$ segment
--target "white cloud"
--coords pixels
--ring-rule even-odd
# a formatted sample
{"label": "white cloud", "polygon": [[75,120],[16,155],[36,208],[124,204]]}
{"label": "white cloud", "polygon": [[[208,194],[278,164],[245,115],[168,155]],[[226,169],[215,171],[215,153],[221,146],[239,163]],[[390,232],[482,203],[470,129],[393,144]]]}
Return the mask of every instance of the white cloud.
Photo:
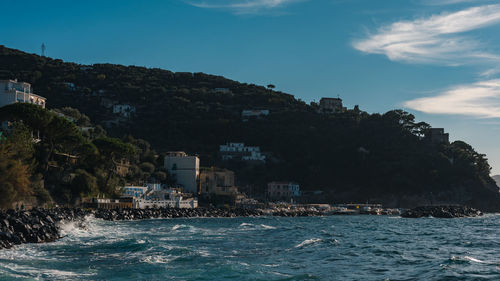
{"label": "white cloud", "polygon": [[431,5],[435,6],[440,5],[447,5],[464,3],[477,2],[481,1],[482,0],[423,0],[422,3],[426,5]]}
{"label": "white cloud", "polygon": [[473,116],[479,118],[500,118],[500,79],[482,81],[469,85],[464,85],[452,88],[436,96],[432,97],[419,98],[405,102],[403,106],[422,112],[433,114],[447,114]]}
{"label": "white cloud", "polygon": [[482,72],[479,74],[480,76],[485,78],[489,78],[499,73],[500,73],[500,67],[495,67]]}
{"label": "white cloud", "polygon": [[426,18],[417,19],[412,21],[399,21],[380,28],[375,34],[370,35],[366,38],[353,43],[354,48],[366,53],[386,55],[390,60],[417,63],[434,63],[450,65],[457,65],[469,63],[500,61],[500,57],[485,50],[486,48],[478,41],[464,34],[471,31],[500,23],[500,4],[495,4],[469,8],[451,13],[444,13]]}
{"label": "white cloud", "polygon": [[230,10],[238,14],[248,14],[257,13],[261,11],[281,7],[294,2],[303,1],[301,0],[214,0],[210,1],[193,1],[187,2],[194,6],[202,8],[217,9],[225,9]]}

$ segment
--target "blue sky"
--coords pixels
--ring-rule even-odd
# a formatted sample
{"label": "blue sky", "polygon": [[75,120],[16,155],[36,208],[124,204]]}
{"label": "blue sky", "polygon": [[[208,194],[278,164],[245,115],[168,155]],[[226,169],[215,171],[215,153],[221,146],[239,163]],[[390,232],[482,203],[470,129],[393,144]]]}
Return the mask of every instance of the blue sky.
{"label": "blue sky", "polygon": [[0,44],[30,52],[40,53],[41,42],[46,43],[48,56],[86,64],[102,62],[163,68],[175,71],[203,72],[222,75],[238,81],[265,85],[272,82],[280,90],[307,101],[319,100],[323,96],[340,96],[348,107],[356,105],[369,112],[383,112],[396,108],[403,108],[414,114],[419,121],[425,121],[436,127],[444,127],[449,133],[452,140],[462,139],[474,146],[479,152],[487,154],[495,174],[500,172],[500,60],[500,1],[482,0],[184,0],[35,1],[0,0],[3,7],[8,7],[9,13],[3,12],[0,18]]}

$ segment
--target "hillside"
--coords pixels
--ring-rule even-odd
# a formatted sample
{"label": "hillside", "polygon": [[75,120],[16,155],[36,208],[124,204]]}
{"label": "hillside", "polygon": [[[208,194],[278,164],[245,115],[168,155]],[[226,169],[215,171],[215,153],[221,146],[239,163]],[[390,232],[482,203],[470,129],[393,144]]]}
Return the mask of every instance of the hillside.
{"label": "hillside", "polygon": [[[289,180],[299,182],[303,190],[324,190],[324,195],[320,199],[326,202],[380,202],[393,206],[408,207],[421,204],[448,203],[464,203],[486,210],[500,210],[500,195],[493,179],[489,177],[490,168],[484,155],[477,152],[468,144],[458,141],[451,144],[432,145],[423,138],[429,124],[415,121],[413,116],[403,111],[395,110],[382,114],[371,114],[355,109],[339,114],[326,115],[317,113],[315,107],[308,105],[289,94],[273,91],[261,86],[236,82],[222,77],[199,73],[174,73],[166,70],[108,64],[80,65],[30,54],[0,46],[0,79],[16,79],[32,83],[36,93],[47,98],[49,108],[74,107],[107,129],[110,135],[121,138],[129,135],[149,141],[157,151],[182,150],[200,155],[203,166],[223,166],[236,170],[239,186],[252,185],[257,192],[262,192],[266,182],[274,180]],[[249,166],[219,161],[217,155],[218,146],[231,140],[259,146],[269,155],[266,165]],[[268,109],[272,113],[264,119],[245,122],[241,121],[241,112],[245,109]],[[113,113],[113,105],[125,105],[126,111],[119,113]]]}

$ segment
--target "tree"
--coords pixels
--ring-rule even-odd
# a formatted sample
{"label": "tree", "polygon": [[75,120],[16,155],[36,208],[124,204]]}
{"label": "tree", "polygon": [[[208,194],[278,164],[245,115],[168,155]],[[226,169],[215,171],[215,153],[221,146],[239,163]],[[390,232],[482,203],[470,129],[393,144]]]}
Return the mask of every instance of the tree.
{"label": "tree", "polygon": [[104,183],[104,188],[109,189],[109,185],[113,176],[116,172],[116,168],[119,160],[130,157],[134,154],[134,149],[132,145],[125,143],[119,139],[115,138],[109,138],[107,137],[94,140],[93,143],[97,148],[99,152],[100,156],[100,160],[103,165],[105,169],[107,174],[106,179]]}
{"label": "tree", "polygon": [[21,121],[35,133],[40,133],[42,144],[45,148],[44,152],[44,156],[41,161],[44,167],[44,171],[48,169],[48,163],[53,154],[56,147],[62,151],[67,151],[75,148],[83,143],[84,139],[77,127],[70,121],[62,117],[58,116],[54,113],[39,106],[33,104],[21,103],[16,103],[0,108],[0,120],[14,120]]}
{"label": "tree", "polygon": [[21,200],[25,198],[33,193],[30,186],[28,167],[19,160],[15,158],[15,151],[9,145],[2,142],[0,145],[0,208],[9,208],[13,202]]}
{"label": "tree", "polygon": [[75,172],[75,176],[71,184],[72,193],[73,201],[78,198],[90,195],[97,195],[99,191],[96,177],[95,177],[86,171],[82,169],[77,169]]}

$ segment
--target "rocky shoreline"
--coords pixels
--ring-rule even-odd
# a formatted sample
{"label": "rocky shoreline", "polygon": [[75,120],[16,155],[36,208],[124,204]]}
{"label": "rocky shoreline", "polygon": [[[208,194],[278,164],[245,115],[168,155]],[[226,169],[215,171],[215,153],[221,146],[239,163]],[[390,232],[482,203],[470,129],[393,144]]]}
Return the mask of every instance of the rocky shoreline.
{"label": "rocky shoreline", "polygon": [[420,218],[424,217],[447,218],[473,217],[484,215],[481,211],[470,207],[464,206],[422,206],[412,209],[408,210],[402,213],[400,217],[409,218]]}

